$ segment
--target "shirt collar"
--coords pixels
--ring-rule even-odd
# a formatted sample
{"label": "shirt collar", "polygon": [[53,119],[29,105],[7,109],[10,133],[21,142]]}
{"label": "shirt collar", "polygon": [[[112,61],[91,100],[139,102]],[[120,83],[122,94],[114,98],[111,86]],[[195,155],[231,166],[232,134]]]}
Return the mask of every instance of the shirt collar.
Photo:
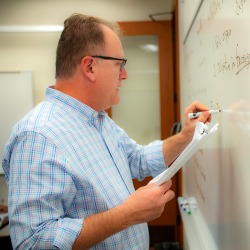
{"label": "shirt collar", "polygon": [[52,87],[48,87],[46,90],[46,97],[50,99],[54,99],[56,100],[64,106],[67,105],[68,107],[76,112],[79,112],[81,116],[83,116],[85,121],[89,121],[91,122],[97,118],[98,116],[99,118],[107,115],[108,114],[104,111],[102,111],[98,112],[93,109],[87,105],[72,97],[60,91],[56,90]]}

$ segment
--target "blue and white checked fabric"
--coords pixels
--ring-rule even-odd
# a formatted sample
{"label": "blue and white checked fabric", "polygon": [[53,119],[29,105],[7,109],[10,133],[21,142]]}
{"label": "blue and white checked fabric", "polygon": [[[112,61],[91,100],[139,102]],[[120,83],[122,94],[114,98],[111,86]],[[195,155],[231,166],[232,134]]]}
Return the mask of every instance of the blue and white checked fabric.
{"label": "blue and white checked fabric", "polygon": [[[80,232],[86,216],[106,211],[123,203],[134,190],[132,178],[136,178],[140,180],[149,175],[156,176],[166,168],[163,157],[161,141],[156,141],[146,146],[138,145],[103,112],[97,112],[75,99],[49,87],[46,92],[46,100],[37,106],[14,127],[7,143],[3,159],[3,167],[9,188],[9,201],[10,233],[14,249],[71,249],[74,242]],[[149,242],[148,229],[146,223],[133,226],[114,235],[93,247],[92,249],[139,249],[144,250],[149,248]]]}

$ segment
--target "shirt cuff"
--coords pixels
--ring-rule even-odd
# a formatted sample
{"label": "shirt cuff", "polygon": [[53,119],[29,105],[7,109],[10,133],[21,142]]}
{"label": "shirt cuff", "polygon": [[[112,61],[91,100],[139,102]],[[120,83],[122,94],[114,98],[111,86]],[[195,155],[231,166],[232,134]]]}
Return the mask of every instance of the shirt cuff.
{"label": "shirt cuff", "polygon": [[156,177],[159,174],[166,170],[167,166],[165,163],[163,152],[163,141],[158,141],[158,140],[153,142],[148,145],[145,152],[146,154],[147,159],[147,163],[149,167],[152,177]]}
{"label": "shirt cuff", "polygon": [[75,219],[65,218],[58,221],[58,227],[57,232],[55,238],[54,244],[52,244],[60,249],[66,249],[64,250],[72,249],[72,247],[76,239],[80,233],[82,229],[83,221],[83,219]]}

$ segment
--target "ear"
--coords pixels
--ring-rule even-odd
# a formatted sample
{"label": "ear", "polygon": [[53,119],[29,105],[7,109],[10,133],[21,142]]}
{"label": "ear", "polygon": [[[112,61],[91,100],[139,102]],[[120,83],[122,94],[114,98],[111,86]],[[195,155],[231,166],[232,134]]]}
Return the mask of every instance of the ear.
{"label": "ear", "polygon": [[83,57],[81,63],[81,71],[83,75],[91,81],[94,81],[95,79],[94,69],[94,65],[95,61],[94,61],[93,57],[87,56],[85,57]]}

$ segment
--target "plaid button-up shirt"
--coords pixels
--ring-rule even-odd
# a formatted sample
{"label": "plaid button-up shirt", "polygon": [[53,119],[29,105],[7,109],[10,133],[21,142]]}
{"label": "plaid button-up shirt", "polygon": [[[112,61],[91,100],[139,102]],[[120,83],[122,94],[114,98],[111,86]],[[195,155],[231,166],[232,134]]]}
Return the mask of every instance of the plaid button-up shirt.
{"label": "plaid button-up shirt", "polygon": [[[74,242],[80,232],[86,216],[106,211],[123,203],[134,190],[132,178],[136,178],[140,180],[149,175],[155,176],[166,169],[163,156],[161,141],[156,141],[146,146],[139,145],[134,141],[108,117],[105,112],[97,112],[75,99],[49,87],[46,92],[46,99],[36,107],[15,126],[7,143],[3,159],[3,167],[9,188],[9,205],[10,233],[14,249],[71,249]],[[149,248],[148,226],[144,223],[130,227],[110,237],[93,247],[92,249],[138,249],[145,250]]]}

